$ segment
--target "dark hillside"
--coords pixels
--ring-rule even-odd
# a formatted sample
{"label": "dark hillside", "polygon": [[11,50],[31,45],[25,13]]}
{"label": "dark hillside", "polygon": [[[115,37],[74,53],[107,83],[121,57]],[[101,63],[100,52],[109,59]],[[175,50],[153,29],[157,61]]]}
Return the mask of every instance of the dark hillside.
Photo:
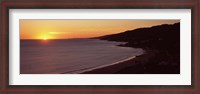
{"label": "dark hillside", "polygon": [[125,46],[137,47],[142,48],[147,48],[163,50],[176,49],[178,48],[179,50],[180,38],[180,23],[175,23],[177,24],[169,25],[165,25],[167,24],[156,26],[155,26],[148,28],[141,28],[133,30],[126,31],[121,33],[110,35],[99,37],[99,38],[103,40],[116,41],[123,41],[128,42]]}
{"label": "dark hillside", "polygon": [[[126,31],[121,33],[109,35],[98,37],[98,39],[106,40],[111,41],[123,41],[128,43],[121,45],[118,46],[124,46],[136,48],[142,48],[147,52],[143,55],[149,55],[148,60],[147,58],[143,58],[143,60],[139,60],[137,65],[132,66],[122,69],[115,73],[118,73],[144,73],[153,74],[157,73],[161,74],[166,73],[180,73],[180,23],[176,23],[174,24],[170,24],[172,25],[166,24],[160,25],[147,28],[141,28],[133,30]],[[137,56],[141,58],[145,56]],[[135,61],[137,60],[133,61],[131,62],[137,62]],[[101,71],[98,72],[101,73]]]}

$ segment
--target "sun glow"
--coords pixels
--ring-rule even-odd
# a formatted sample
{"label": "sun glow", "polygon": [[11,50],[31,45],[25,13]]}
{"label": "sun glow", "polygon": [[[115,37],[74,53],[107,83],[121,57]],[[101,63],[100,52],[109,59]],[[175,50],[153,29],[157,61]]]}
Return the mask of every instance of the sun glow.
{"label": "sun glow", "polygon": [[43,38],[43,40],[47,40],[47,38]]}
{"label": "sun glow", "polygon": [[113,34],[121,32],[128,30],[131,30],[142,27],[148,27],[161,24],[168,24],[172,23],[179,22],[179,20],[55,20],[51,19],[53,20],[20,20],[20,39],[38,39],[42,40],[59,39],[81,38],[88,38],[102,36],[110,34]]}

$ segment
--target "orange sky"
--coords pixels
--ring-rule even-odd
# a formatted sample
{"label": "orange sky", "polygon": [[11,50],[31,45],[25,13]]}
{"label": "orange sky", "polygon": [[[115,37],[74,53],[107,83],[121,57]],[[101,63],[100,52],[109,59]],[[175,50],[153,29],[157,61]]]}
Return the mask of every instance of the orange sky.
{"label": "orange sky", "polygon": [[172,24],[180,21],[178,20],[20,20],[20,39],[60,39],[79,38],[84,38],[100,36],[104,35],[117,33],[138,28],[144,27],[148,27],[156,25],[165,24]]}

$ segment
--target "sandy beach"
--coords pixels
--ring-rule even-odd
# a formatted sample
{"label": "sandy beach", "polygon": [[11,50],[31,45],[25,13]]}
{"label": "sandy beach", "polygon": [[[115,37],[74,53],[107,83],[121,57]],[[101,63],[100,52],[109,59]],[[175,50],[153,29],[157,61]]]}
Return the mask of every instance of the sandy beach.
{"label": "sandy beach", "polygon": [[[167,60],[163,59],[163,55],[159,55],[160,53],[159,51],[153,50],[146,50],[146,52],[145,53],[130,60],[128,60],[124,62],[109,66],[102,68],[97,69],[85,72],[82,74],[152,74],[150,73],[157,74],[164,74],[162,73],[169,74],[175,74],[180,73],[179,68],[176,67],[180,65],[175,63],[169,62],[171,60]],[[169,68],[170,66],[170,70]]]}

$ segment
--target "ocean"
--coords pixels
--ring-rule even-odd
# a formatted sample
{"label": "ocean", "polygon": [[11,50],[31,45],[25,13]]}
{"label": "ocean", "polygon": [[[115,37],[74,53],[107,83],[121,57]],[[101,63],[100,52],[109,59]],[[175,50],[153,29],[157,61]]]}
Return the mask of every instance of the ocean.
{"label": "ocean", "polygon": [[69,74],[76,74],[95,69],[103,67],[108,66],[128,60],[134,58],[135,56],[143,54],[143,50],[138,48],[124,47],[117,46],[117,45],[126,43],[124,42],[118,42],[110,41],[95,39],[67,39],[63,40],[21,40],[20,43],[20,74],[60,74],[64,73]]}

